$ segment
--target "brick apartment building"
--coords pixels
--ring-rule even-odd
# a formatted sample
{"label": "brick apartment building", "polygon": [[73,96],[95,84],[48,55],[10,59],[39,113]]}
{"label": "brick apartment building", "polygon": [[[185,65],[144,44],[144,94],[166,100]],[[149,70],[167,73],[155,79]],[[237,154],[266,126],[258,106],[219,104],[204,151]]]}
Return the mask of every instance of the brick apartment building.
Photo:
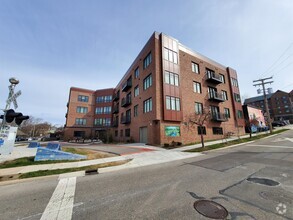
{"label": "brick apartment building", "polygon": [[[293,94],[293,90],[289,93],[279,90],[278,89],[275,93],[267,94],[268,104],[271,120],[272,119],[276,121],[281,120],[289,120],[291,124],[292,123],[293,123]],[[249,98],[244,101],[244,105],[249,105],[261,108],[265,113],[264,99],[263,96],[258,96],[256,97]]]}
{"label": "brick apartment building", "polygon": [[[204,131],[207,139],[219,139],[225,132],[244,133],[244,122],[236,71],[229,67],[224,66],[188,48],[173,38],[162,33],[155,32],[150,38],[118,84],[114,89],[99,90],[94,91],[76,88],[71,88],[69,98],[66,124],[65,129],[65,138],[86,137],[93,135],[110,134],[114,140],[123,142],[132,141],[158,145],[162,145],[173,141],[185,144],[200,141],[199,128],[192,129],[184,123],[192,112],[201,113],[205,107],[211,110],[211,118],[206,125]],[[111,106],[112,112],[108,112]],[[111,117],[111,124],[108,123]]]}

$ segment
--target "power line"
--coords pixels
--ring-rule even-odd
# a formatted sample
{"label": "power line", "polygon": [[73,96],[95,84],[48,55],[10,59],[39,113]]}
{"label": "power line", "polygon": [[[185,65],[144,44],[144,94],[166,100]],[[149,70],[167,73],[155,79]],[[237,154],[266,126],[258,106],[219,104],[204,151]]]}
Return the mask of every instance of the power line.
{"label": "power line", "polygon": [[[291,57],[293,54],[290,54],[289,56],[285,58],[282,62],[278,64],[273,68],[269,71],[268,71],[266,75],[268,75],[270,73],[276,71],[274,70],[278,68],[277,67],[284,63],[287,59]],[[292,62],[291,61],[291,63],[292,63]]]}
{"label": "power line", "polygon": [[278,73],[273,74],[273,76],[275,76],[283,70],[285,69],[292,64],[293,64],[293,62],[292,62],[288,64],[277,72]]}
{"label": "power line", "polygon": [[262,73],[260,77],[266,76],[265,75],[278,61],[283,57],[293,44],[293,42],[291,42],[291,43],[279,57],[264,73]]}

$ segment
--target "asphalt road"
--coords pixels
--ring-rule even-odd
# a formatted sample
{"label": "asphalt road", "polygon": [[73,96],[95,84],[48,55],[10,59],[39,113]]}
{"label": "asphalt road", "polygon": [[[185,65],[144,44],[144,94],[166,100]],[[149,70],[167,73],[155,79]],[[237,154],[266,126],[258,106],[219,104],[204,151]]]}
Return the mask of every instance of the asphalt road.
{"label": "asphalt road", "polygon": [[[60,206],[57,213],[60,219],[90,219],[204,219],[208,219],[196,211],[193,207],[194,202],[200,199],[206,199],[214,201],[224,206],[229,212],[228,219],[293,219],[293,129],[282,134],[245,145],[209,152],[201,156],[189,159],[162,164],[82,177],[59,180],[55,177],[44,178],[0,186],[0,219],[54,219],[54,208]],[[261,178],[265,178],[264,184],[270,184],[272,179],[277,186],[264,185],[256,182]]]}

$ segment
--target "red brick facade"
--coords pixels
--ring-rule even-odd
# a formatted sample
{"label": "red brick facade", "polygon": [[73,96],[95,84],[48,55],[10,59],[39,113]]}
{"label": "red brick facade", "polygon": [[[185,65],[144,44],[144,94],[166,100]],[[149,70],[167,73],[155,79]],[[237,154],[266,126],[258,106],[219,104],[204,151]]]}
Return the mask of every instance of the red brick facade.
{"label": "red brick facade", "polygon": [[[239,89],[237,83],[237,75],[235,70],[224,66],[187,48],[181,44],[175,39],[166,35],[155,32],[151,37],[130,67],[115,89],[91,91],[87,90],[72,88],[70,94],[65,136],[72,137],[75,129],[85,129],[87,134],[92,134],[95,130],[94,123],[96,103],[96,97],[101,95],[104,91],[108,94],[113,93],[113,99],[112,110],[114,110],[112,117],[112,127],[109,132],[114,140],[124,142],[128,141],[143,142],[156,145],[162,145],[173,141],[180,142],[184,144],[198,142],[201,138],[198,134],[197,128],[193,129],[186,125],[187,118],[190,114],[195,112],[195,102],[202,103],[203,107],[210,108],[212,112],[212,120],[207,121],[205,139],[218,139],[222,137],[222,133],[232,132],[242,134],[244,133],[244,121],[240,99],[236,100],[235,94],[240,97]],[[92,107],[84,117],[87,118],[89,123],[85,126],[75,126],[75,117],[79,116],[73,109],[81,103],[76,103],[77,96],[86,93],[91,97],[87,105]],[[194,92],[194,82],[200,83],[200,92]],[[229,117],[223,117],[224,109],[229,109]],[[192,62],[198,65],[198,74],[192,67]],[[224,100],[222,96],[224,92],[226,97]],[[137,73],[136,69],[139,69],[139,76]]]}

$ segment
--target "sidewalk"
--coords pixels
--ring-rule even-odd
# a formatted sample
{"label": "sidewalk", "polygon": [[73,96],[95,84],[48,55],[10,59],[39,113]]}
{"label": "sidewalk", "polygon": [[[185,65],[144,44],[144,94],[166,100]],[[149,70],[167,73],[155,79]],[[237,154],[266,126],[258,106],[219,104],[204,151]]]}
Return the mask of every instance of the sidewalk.
{"label": "sidewalk", "polygon": [[[157,164],[163,163],[189,158],[196,157],[203,154],[199,153],[188,153],[183,151],[195,148],[201,147],[201,144],[197,144],[179,148],[168,150],[158,147],[141,144],[135,143],[137,144],[128,144],[124,145],[138,148],[142,147],[154,150],[152,151],[135,154],[132,154],[121,156],[90,160],[73,162],[63,163],[36,165],[27,166],[11,168],[3,169],[0,170],[0,176],[12,175],[31,172],[42,170],[49,170],[81,167],[85,166],[96,165],[104,163],[120,161],[132,159],[130,162],[119,166],[108,167],[99,169],[99,173],[103,173],[122,169],[138,167]],[[12,155],[7,156],[10,157],[16,157],[20,155],[23,156],[31,156],[21,154],[29,149],[21,150],[25,147],[16,147],[19,149]],[[208,142],[204,144],[207,146],[214,144],[221,143],[226,140],[217,140],[215,141]],[[66,175],[84,175],[84,171],[81,171],[70,174],[62,174],[59,176]],[[277,128],[276,130],[280,129],[285,128],[293,129],[293,125]],[[239,138],[237,136],[232,138],[226,139],[227,141],[231,141]],[[30,149],[29,154],[35,154],[36,149]],[[249,134],[239,137],[244,138],[249,137]],[[253,136],[263,134],[263,133],[253,134]]]}
{"label": "sidewalk", "polygon": [[101,173],[128,168],[138,167],[143,166],[168,162],[178,160],[194,157],[200,155],[200,153],[194,153],[174,152],[165,150],[163,151],[154,151],[137,154],[128,155],[124,156],[113,157],[91,160],[73,162],[63,163],[47,164],[26,166],[20,167],[1,169],[0,172],[0,176],[14,175],[42,170],[50,170],[59,169],[74,168],[86,166],[95,165],[111,162],[121,161],[131,159],[133,160],[128,163],[123,165],[104,168],[99,169],[100,174]]}

